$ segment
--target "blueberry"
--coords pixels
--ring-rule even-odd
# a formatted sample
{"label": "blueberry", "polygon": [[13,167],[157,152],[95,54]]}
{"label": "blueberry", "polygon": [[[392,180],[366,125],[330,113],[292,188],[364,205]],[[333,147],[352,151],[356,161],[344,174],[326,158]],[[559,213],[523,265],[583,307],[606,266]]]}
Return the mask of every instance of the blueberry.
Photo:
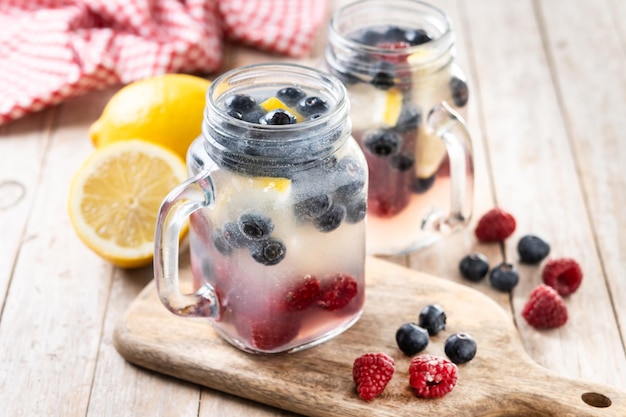
{"label": "blueberry", "polygon": [[401,326],[398,329],[395,336],[398,347],[403,353],[409,356],[415,355],[425,349],[429,342],[429,338],[428,331],[414,323],[406,323]]}
{"label": "blueberry", "polygon": [[396,42],[407,41],[407,32],[403,29],[399,27],[395,26],[391,26],[382,34],[382,41],[387,42]]}
{"label": "blueberry", "polygon": [[239,227],[243,235],[250,240],[260,240],[269,237],[273,231],[274,225],[270,218],[256,213],[245,213],[240,216],[239,221]]}
{"label": "blueberry", "polygon": [[415,107],[406,105],[402,107],[402,108],[396,124],[393,129],[396,132],[401,133],[405,133],[412,130],[417,129],[421,121],[422,116],[420,110]]}
{"label": "blueberry", "polygon": [[213,244],[216,250],[223,255],[229,255],[232,251],[232,247],[228,243],[219,229],[213,229],[210,236]]}
{"label": "blueberry", "polygon": [[372,78],[369,82],[376,88],[382,90],[387,90],[395,85],[395,68],[393,64],[385,61],[381,61],[373,65],[371,70]]}
{"label": "blueberry", "polygon": [[454,102],[457,107],[462,107],[466,105],[468,100],[469,94],[468,88],[466,82],[461,79],[456,77],[452,77],[449,83],[450,88],[452,93],[452,97]]}
{"label": "blueberry", "polygon": [[405,32],[405,39],[411,46],[415,46],[423,44],[428,42],[433,39],[425,30],[421,29],[417,29],[413,30],[409,30]]}
{"label": "blueberry", "polygon": [[247,122],[259,124],[261,120],[265,115],[266,113],[263,109],[259,108],[256,108],[246,113],[243,113],[242,118],[243,116],[243,120],[247,121]]}
{"label": "blueberry", "polygon": [[363,140],[363,146],[373,154],[381,157],[385,157],[397,152],[401,144],[402,140],[400,135],[392,131],[386,130],[380,130],[373,132],[368,132]]}
{"label": "blueberry", "polygon": [[338,159],[336,155],[332,155],[322,159],[322,163],[321,166],[322,166],[324,170],[329,172],[333,170],[337,165],[338,163]]}
{"label": "blueberry", "polygon": [[280,109],[276,109],[267,113],[260,118],[259,121],[261,124],[270,125],[280,125],[295,124],[296,120],[295,116],[284,110]]}
{"label": "blueberry", "polygon": [[484,278],[487,274],[489,270],[489,264],[486,256],[481,253],[474,252],[467,255],[462,259],[459,265],[459,269],[463,277],[473,282],[477,282]]}
{"label": "blueberry", "polygon": [[364,170],[354,158],[348,157],[344,157],[336,164],[333,180],[336,186],[335,193],[337,199],[343,201],[350,199],[350,197],[360,192],[364,188],[366,180],[366,174]]}
{"label": "blueberry", "polygon": [[313,96],[309,96],[300,100],[297,105],[296,110],[304,116],[308,116],[314,114],[321,114],[325,113],[329,110],[329,106],[327,102],[323,99],[319,97]]}
{"label": "blueberry", "polygon": [[234,110],[244,114],[252,110],[256,107],[256,103],[255,99],[250,96],[243,94],[235,94],[228,97],[225,102],[225,106],[227,110]]}
{"label": "blueberry", "polygon": [[423,193],[427,191],[431,188],[435,181],[435,175],[426,178],[422,178],[416,177],[413,182],[412,187],[412,191],[418,194],[419,194]]}
{"label": "blueberry", "polygon": [[496,289],[500,291],[506,292],[510,291],[517,285],[519,280],[519,276],[518,272],[514,269],[513,265],[505,263],[501,263],[493,268],[490,274],[489,279],[492,286]]}
{"label": "blueberry", "polygon": [[441,306],[436,304],[432,304],[424,307],[421,311],[419,317],[419,326],[424,328],[428,331],[429,335],[435,335],[446,328],[446,316]]}
{"label": "blueberry", "polygon": [[331,198],[326,194],[321,194],[303,200],[298,202],[294,205],[294,209],[297,217],[301,219],[310,219],[318,217],[328,210],[331,204]]}
{"label": "blueberry", "polygon": [[351,36],[351,38],[358,42],[371,46],[375,46],[376,44],[380,43],[383,36],[381,32],[371,29],[367,29],[362,31],[358,32]]}
{"label": "blueberry", "polygon": [[477,346],[476,342],[472,336],[466,333],[456,333],[449,336],[445,341],[444,348],[445,353],[452,362],[456,364],[463,364],[469,362],[476,356]]}
{"label": "blueberry", "polygon": [[361,197],[356,199],[346,204],[346,216],[345,221],[350,224],[355,224],[359,222],[365,218],[367,209],[367,201],[364,195]]}
{"label": "blueberry", "polygon": [[327,211],[320,216],[314,219],[314,224],[317,229],[321,232],[330,232],[338,228],[343,221],[346,215],[346,209],[339,205],[332,205]]}
{"label": "blueberry", "polygon": [[233,248],[242,248],[248,246],[250,241],[242,232],[237,224],[232,222],[229,222],[224,224],[222,232],[222,235],[227,244]]}
{"label": "blueberry", "polygon": [[389,163],[391,167],[401,172],[410,170],[414,166],[415,162],[415,158],[413,154],[406,152],[400,154],[394,155],[389,159]]}
{"label": "blueberry", "polygon": [[281,89],[276,93],[276,97],[284,103],[291,106],[296,104],[297,102],[306,97],[306,93],[302,90],[298,88],[292,87],[286,87]]}
{"label": "blueberry", "polygon": [[534,235],[525,235],[519,241],[517,247],[521,262],[531,264],[538,264],[549,254],[550,248],[549,244],[539,237]]}
{"label": "blueberry", "polygon": [[276,265],[284,259],[286,255],[286,247],[280,240],[271,238],[254,242],[249,246],[249,252],[253,259],[262,264],[267,266]]}
{"label": "blueberry", "polygon": [[234,118],[241,120],[243,120],[243,115],[242,113],[238,111],[233,109],[229,109],[227,112],[228,115]]}

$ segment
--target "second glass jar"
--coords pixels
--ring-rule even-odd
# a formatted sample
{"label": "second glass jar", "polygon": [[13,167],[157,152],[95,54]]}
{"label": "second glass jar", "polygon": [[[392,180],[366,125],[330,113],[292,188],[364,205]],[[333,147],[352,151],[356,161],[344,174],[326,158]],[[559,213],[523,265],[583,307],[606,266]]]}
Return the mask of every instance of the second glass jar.
{"label": "second glass jar", "polygon": [[455,41],[450,22],[445,13],[429,4],[413,0],[362,0],[339,9],[334,15],[329,26],[325,62],[326,69],[346,85],[351,104],[353,134],[366,156],[369,168],[367,252],[373,254],[396,255],[413,251],[431,244],[445,234],[458,230],[466,225],[471,215],[473,194],[473,164],[471,139],[461,116],[469,100],[466,77],[455,62]]}

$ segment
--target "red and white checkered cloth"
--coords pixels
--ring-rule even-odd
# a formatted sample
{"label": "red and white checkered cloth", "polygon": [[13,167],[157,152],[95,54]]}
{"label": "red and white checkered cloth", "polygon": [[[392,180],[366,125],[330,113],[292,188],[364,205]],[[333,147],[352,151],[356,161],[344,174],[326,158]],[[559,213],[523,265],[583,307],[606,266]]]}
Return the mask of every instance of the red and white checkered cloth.
{"label": "red and white checkered cloth", "polygon": [[213,72],[221,67],[222,41],[226,38],[272,52],[298,57],[307,52],[326,14],[327,0],[0,0],[0,125],[73,96],[118,83],[127,83],[153,75],[175,72]]}

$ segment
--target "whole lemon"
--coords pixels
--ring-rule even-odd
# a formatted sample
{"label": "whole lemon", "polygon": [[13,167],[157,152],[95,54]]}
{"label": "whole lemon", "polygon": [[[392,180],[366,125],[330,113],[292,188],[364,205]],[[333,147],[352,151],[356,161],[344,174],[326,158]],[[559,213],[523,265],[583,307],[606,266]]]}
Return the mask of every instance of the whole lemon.
{"label": "whole lemon", "polygon": [[200,135],[206,94],[210,81],[197,76],[182,74],[165,74],[148,78],[128,84],[111,97],[99,118],[89,127],[89,135],[94,145],[99,148],[115,142],[133,139],[140,139],[160,145],[173,151],[185,160],[188,147]]}

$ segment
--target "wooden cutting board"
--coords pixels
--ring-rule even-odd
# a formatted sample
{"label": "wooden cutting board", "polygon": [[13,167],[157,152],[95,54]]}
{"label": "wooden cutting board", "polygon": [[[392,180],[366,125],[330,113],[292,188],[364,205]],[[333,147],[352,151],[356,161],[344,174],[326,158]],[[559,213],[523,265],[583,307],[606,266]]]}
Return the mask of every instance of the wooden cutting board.
{"label": "wooden cutting board", "polygon": [[[215,333],[206,320],[181,318],[168,312],[158,299],[154,282],[147,286],[130,306],[115,332],[115,345],[122,356],[134,364],[218,390],[305,415],[318,416],[535,416],[577,416],[626,417],[626,392],[580,380],[564,379],[540,367],[526,354],[510,316],[490,298],[470,288],[377,259],[367,259],[367,295],[365,311],[358,323],[337,338],[311,349],[291,354],[255,355],[242,352],[225,342]],[[459,366],[459,380],[454,390],[442,399],[421,399],[414,396],[408,382],[409,359],[395,345],[395,330],[404,322],[415,321],[422,307],[431,303],[441,304],[447,313],[447,329],[432,338],[425,352],[444,356],[443,345],[448,334],[464,331],[473,335],[478,345],[477,355],[471,362]],[[396,363],[396,373],[382,395],[369,403],[358,398],[352,379],[352,363],[361,353],[383,351],[393,357]]]}

